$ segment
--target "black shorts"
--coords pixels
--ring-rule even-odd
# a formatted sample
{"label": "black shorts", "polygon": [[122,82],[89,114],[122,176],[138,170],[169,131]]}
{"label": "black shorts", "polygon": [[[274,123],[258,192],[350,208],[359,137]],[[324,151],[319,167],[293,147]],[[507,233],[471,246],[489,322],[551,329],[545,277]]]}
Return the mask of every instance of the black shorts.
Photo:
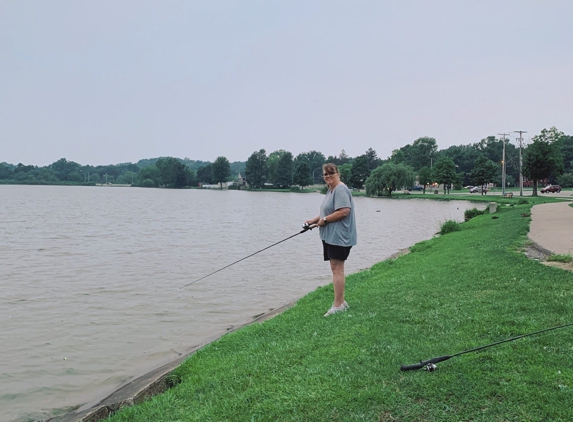
{"label": "black shorts", "polygon": [[322,241],[323,245],[323,249],[324,261],[328,261],[331,259],[335,259],[345,261],[348,257],[352,246],[348,247],[328,244],[324,241]]}

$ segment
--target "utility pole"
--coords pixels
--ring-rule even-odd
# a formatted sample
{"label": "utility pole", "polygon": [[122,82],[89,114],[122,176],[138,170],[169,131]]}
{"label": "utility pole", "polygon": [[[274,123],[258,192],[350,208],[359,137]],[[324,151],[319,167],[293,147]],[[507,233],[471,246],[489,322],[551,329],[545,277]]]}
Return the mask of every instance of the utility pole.
{"label": "utility pole", "polygon": [[502,140],[503,142],[503,146],[502,165],[502,196],[505,195],[506,181],[506,170],[505,149],[505,137],[510,135],[508,134],[510,133],[502,133],[497,135],[503,136]]}
{"label": "utility pole", "polygon": [[520,163],[519,161],[520,179],[520,196],[523,196],[523,185],[522,164],[522,134],[524,133],[528,133],[525,131],[514,131],[515,133],[519,133],[519,157]]}

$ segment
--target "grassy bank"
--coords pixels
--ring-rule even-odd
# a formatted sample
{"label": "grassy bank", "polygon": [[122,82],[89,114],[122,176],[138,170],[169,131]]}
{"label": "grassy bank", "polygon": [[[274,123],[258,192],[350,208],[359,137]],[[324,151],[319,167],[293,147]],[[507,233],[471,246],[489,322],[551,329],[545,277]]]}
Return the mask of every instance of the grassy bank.
{"label": "grassy bank", "polygon": [[533,203],[544,199],[528,198],[529,204],[502,207],[495,220],[487,213],[462,224],[462,230],[416,244],[409,254],[377,264],[369,270],[348,276],[346,297],[351,307],[349,311],[326,318],[322,316],[332,301],[332,285],[320,288],[299,300],[295,307],[262,324],[252,325],[230,334],[200,350],[177,369],[173,378],[181,382],[165,393],[135,407],[123,409],[112,417],[113,421],[505,421],[573,421],[573,327],[526,338],[457,357],[441,363],[437,371],[400,372],[400,365],[458,352],[545,328],[573,322],[573,273],[543,265],[526,257],[521,250],[526,243],[529,224],[528,214]]}

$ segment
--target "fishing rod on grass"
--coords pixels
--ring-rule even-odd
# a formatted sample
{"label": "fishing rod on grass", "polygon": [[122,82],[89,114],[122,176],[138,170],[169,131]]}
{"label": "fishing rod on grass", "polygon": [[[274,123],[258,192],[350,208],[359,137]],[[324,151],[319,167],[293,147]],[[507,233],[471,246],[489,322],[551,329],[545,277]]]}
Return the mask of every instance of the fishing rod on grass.
{"label": "fishing rod on grass", "polygon": [[464,351],[451,355],[446,355],[433,358],[426,361],[421,361],[417,364],[407,365],[401,365],[400,371],[418,370],[423,368],[430,372],[436,371],[437,367],[435,364],[457,356],[481,350],[489,347],[527,337],[546,332],[571,326],[573,325],[573,323],[563,325],[549,328],[518,336],[479,347]]}
{"label": "fishing rod on grass", "polygon": [[301,231],[280,241],[275,243],[260,250],[251,254],[232,263],[211,273],[204,276],[185,285],[180,288],[181,289],[195,283],[208,277],[233,265],[248,258],[257,254],[263,251],[279,244],[294,237],[306,232],[306,231],[311,230],[318,226],[315,224],[310,225],[306,223],[303,226]]}

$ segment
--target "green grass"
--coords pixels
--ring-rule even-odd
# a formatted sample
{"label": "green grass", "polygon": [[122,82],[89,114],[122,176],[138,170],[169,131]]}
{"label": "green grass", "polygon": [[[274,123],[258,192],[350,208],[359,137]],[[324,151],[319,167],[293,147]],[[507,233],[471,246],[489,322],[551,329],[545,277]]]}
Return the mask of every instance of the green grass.
{"label": "green grass", "polygon": [[547,259],[547,261],[559,262],[568,263],[573,261],[573,257],[569,254],[552,254],[554,255],[550,255]]}
{"label": "green grass", "polygon": [[439,364],[436,372],[417,371],[400,372],[400,366],[443,355],[448,355],[542,329],[573,322],[573,273],[527,259],[520,249],[526,242],[530,218],[522,217],[538,199],[532,199],[530,204],[501,208],[493,220],[489,214],[476,216],[461,226],[462,230],[419,243],[411,248],[410,254],[376,264],[370,269],[347,277],[346,298],[352,308],[324,319],[323,314],[332,302],[332,286],[322,287],[300,299],[295,307],[266,322],[249,326],[225,336],[192,355],[173,375],[180,382],[165,393],[137,406],[124,409],[112,416],[111,421],[536,421],[573,421],[573,327],[525,338],[453,358]]}

